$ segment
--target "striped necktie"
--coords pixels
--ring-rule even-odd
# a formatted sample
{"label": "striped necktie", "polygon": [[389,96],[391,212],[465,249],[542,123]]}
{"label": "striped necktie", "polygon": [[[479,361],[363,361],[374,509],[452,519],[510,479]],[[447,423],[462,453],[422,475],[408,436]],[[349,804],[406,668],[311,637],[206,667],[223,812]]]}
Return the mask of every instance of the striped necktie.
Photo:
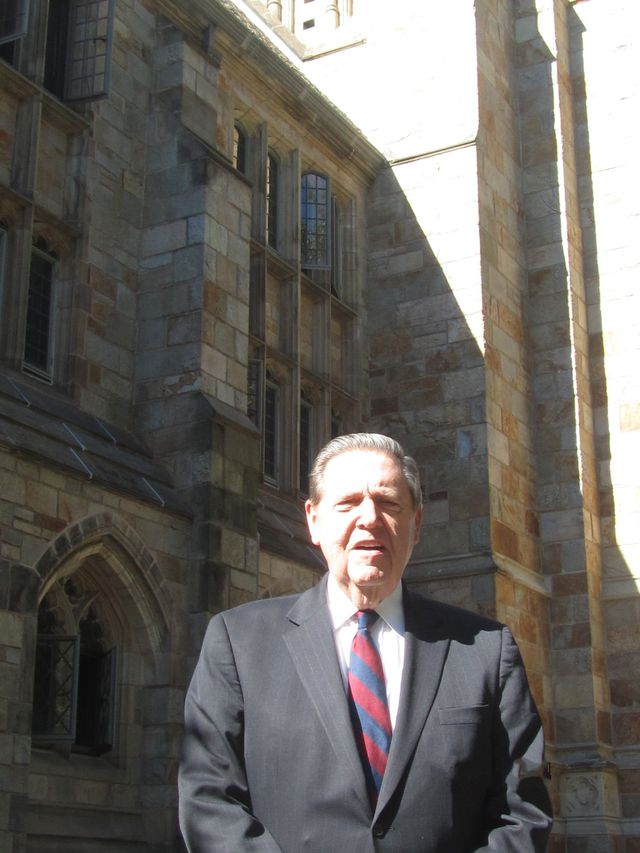
{"label": "striped necktie", "polygon": [[349,664],[348,683],[355,737],[367,780],[367,786],[371,803],[374,809],[387,761],[392,732],[386,692],[385,681],[380,655],[372,639],[369,629],[378,618],[378,614],[371,610],[357,611],[358,628],[352,644]]}

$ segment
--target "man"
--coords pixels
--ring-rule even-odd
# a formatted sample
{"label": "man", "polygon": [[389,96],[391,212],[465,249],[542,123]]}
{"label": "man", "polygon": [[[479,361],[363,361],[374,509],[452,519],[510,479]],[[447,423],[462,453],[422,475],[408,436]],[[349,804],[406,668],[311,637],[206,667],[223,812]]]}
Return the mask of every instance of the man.
{"label": "man", "polygon": [[321,451],[312,469],[306,512],[311,539],[322,551],[330,571],[318,586],[298,596],[254,602],[215,616],[210,623],[186,701],[186,733],[180,776],[180,812],[183,835],[190,853],[370,853],[468,853],[475,851],[544,851],[551,820],[540,769],[543,749],[540,723],[515,643],[505,626],[462,610],[425,599],[404,587],[400,582],[420,530],[422,506],[417,466],[395,441],[381,435],[357,434],[336,438]]}

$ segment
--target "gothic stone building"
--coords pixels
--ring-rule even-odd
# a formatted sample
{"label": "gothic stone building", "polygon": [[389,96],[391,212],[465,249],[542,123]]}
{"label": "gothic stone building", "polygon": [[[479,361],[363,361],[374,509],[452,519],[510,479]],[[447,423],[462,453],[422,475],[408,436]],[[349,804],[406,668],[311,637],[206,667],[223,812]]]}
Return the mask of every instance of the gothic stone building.
{"label": "gothic stone building", "polygon": [[390,433],[417,458],[425,479],[426,519],[407,579],[424,592],[494,615],[510,624],[519,640],[546,729],[549,785],[556,813],[552,851],[638,853],[640,849],[640,405],[638,316],[637,11],[633,0],[455,0],[447,5],[400,0],[10,0],[0,11],[0,847],[6,853],[177,853],[176,784],[184,694],[207,621],[216,611],[250,599],[305,589],[317,581],[324,567],[306,539],[301,506],[310,459],[330,436],[359,428]]}

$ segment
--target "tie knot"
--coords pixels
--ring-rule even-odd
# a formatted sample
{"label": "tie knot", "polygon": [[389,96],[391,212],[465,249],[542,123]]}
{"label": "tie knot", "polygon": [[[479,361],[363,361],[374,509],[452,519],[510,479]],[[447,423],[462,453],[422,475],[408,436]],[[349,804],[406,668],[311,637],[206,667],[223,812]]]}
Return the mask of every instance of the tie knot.
{"label": "tie knot", "polygon": [[361,610],[356,613],[358,624],[358,631],[367,630],[372,627],[376,620],[378,619],[379,615],[375,610]]}

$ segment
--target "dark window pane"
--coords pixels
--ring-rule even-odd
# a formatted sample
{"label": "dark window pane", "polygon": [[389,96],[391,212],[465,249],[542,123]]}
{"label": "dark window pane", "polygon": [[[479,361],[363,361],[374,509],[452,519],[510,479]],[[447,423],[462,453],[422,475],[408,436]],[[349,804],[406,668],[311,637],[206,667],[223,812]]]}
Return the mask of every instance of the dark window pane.
{"label": "dark window pane", "polygon": [[233,154],[232,161],[235,168],[242,173],[246,175],[246,165],[247,145],[246,136],[240,125],[234,125],[233,148]]}
{"label": "dark window pane", "polygon": [[49,369],[51,313],[52,309],[52,295],[53,261],[34,251],[31,258],[31,264],[24,352],[24,364],[46,373]]}
{"label": "dark window pane", "polygon": [[277,160],[270,154],[267,161],[267,235],[268,243],[272,248],[277,248],[278,238],[278,186],[279,172]]}
{"label": "dark window pane", "polygon": [[47,27],[47,34],[44,77],[43,86],[59,98],[64,97],[65,72],[67,52],[67,37],[69,24],[70,0],[50,0]]}
{"label": "dark window pane", "polygon": [[264,437],[264,476],[276,482],[278,476],[278,449],[279,427],[279,387],[271,382],[267,382],[265,390],[265,414]]}
{"label": "dark window pane", "polygon": [[112,747],[112,668],[114,655],[112,651],[101,654],[84,654],[81,646],[78,681],[78,715],[75,744],[97,753],[103,753]]}
{"label": "dark window pane", "polygon": [[311,457],[312,453],[312,406],[306,401],[302,399],[300,407],[300,427],[299,431],[300,447],[300,458],[299,462],[300,476],[300,489],[303,493],[308,494],[309,484],[309,473],[312,461]]}

